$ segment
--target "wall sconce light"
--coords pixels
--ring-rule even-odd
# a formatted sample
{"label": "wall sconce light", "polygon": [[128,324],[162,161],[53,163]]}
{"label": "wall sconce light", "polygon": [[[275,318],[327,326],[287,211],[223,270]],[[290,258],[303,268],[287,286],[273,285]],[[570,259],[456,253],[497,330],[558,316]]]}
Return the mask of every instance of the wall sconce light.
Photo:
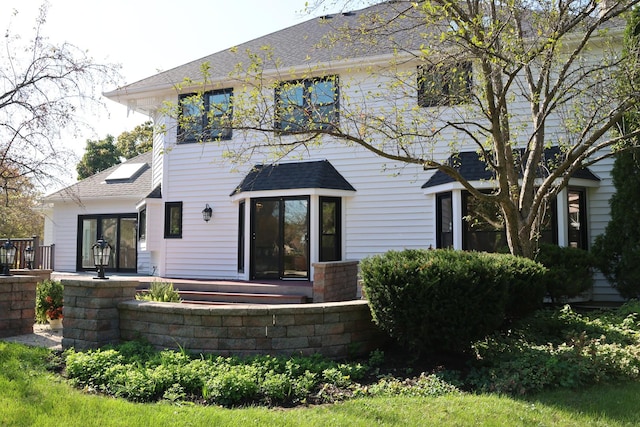
{"label": "wall sconce light", "polygon": [[209,205],[210,204],[206,204],[205,208],[202,211],[203,218],[205,222],[207,222],[211,219],[213,210],[212,209]]}
{"label": "wall sconce light", "polygon": [[16,246],[11,243],[9,238],[4,244],[0,246],[0,266],[2,267],[2,271],[1,275],[6,276],[11,276],[10,269],[14,262],[17,250]]}
{"label": "wall sconce light", "polygon": [[94,262],[98,272],[98,277],[93,279],[109,279],[105,275],[105,268],[109,263],[111,252],[111,247],[108,242],[103,239],[99,239],[92,247]]}
{"label": "wall sconce light", "polygon": [[35,252],[34,250],[31,246],[27,246],[24,250],[24,260],[26,264],[26,268],[29,269],[33,269],[33,264]]}

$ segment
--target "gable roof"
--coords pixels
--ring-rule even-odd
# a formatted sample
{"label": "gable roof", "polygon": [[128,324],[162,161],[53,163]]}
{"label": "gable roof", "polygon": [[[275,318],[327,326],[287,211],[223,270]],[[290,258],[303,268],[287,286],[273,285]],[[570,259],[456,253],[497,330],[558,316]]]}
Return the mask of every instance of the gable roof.
{"label": "gable roof", "polygon": [[[85,200],[106,199],[114,198],[140,200],[149,194],[151,190],[151,172],[152,152],[146,152],[95,174],[70,186],[46,196],[44,201],[59,201],[73,199],[81,201]],[[126,175],[112,175],[119,169],[123,167],[127,169],[136,164],[141,166],[133,167],[134,173]],[[110,176],[120,178],[107,180]]]}
{"label": "gable roof", "polygon": [[293,189],[310,188],[315,188],[356,191],[354,187],[337,171],[328,160],[304,162],[287,163],[272,165],[256,165],[246,176],[240,184],[234,191],[231,196],[244,192]]}
{"label": "gable roof", "polygon": [[[367,38],[376,37],[376,43],[359,43],[350,36],[346,42],[335,37],[346,28],[355,29],[362,26],[365,21],[381,14],[397,14],[416,13],[410,1],[388,1],[359,10],[328,15],[312,19],[215,53],[105,93],[107,98],[115,98],[119,96],[164,89],[175,88],[175,84],[187,78],[197,82],[203,79],[201,65],[206,62],[210,64],[211,80],[226,79],[232,74],[237,73],[237,65],[242,64],[246,67],[253,62],[248,53],[261,56],[265,70],[274,69],[286,69],[307,64],[314,66],[324,63],[389,54],[402,50],[417,50],[421,48],[423,27],[410,27],[408,22],[403,22],[404,26],[376,36],[371,33],[366,34]],[[351,35],[366,36],[354,31]],[[269,55],[265,53],[265,46],[270,49]]]}
{"label": "gable roof", "polygon": [[[488,169],[487,165],[480,159],[477,152],[460,152],[448,158],[447,163],[457,169],[460,174],[468,181],[473,181],[490,180],[495,179],[495,171]],[[454,182],[455,180],[444,172],[437,170],[431,177],[422,187],[423,189]],[[572,174],[572,178],[576,178],[597,181],[601,180],[587,168],[581,168]],[[561,155],[559,148],[555,146],[544,150],[545,162],[550,165]],[[539,169],[538,176],[544,176],[545,172]]]}

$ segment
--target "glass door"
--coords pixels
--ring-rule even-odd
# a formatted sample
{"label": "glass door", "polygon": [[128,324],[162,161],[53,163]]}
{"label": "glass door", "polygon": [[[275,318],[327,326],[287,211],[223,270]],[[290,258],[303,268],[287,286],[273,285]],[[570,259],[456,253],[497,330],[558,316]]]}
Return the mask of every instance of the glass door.
{"label": "glass door", "polygon": [[137,223],[135,214],[123,214],[121,215],[102,215],[80,216],[78,223],[78,258],[77,267],[78,271],[95,269],[92,253],[92,247],[98,239],[102,238],[108,242],[112,248],[111,256],[107,268],[112,271],[125,272],[137,272]]}
{"label": "glass door", "polygon": [[308,240],[309,232],[309,198],[266,198],[264,199],[252,199],[251,204],[252,228],[251,267],[251,277],[255,279],[307,279],[309,275],[309,244]]}

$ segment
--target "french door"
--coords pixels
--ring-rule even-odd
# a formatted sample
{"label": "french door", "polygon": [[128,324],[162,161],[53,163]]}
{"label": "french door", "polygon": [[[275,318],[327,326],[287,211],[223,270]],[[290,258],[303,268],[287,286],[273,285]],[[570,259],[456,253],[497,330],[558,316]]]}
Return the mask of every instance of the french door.
{"label": "french door", "polygon": [[280,198],[260,198],[251,200],[251,279],[309,279],[309,197],[282,197]]}
{"label": "french door", "polygon": [[98,215],[80,216],[78,220],[78,244],[77,271],[91,270],[95,268],[92,253],[92,246],[100,238],[106,240],[112,248],[111,255],[107,269],[119,272],[137,272],[137,251],[136,214],[118,214],[116,215]]}

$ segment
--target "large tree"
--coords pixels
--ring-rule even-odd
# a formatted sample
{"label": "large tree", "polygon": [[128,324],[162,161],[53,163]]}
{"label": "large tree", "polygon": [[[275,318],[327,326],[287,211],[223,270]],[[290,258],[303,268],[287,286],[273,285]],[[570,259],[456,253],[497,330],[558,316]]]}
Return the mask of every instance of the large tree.
{"label": "large tree", "polygon": [[[386,63],[343,62],[344,57],[323,55],[324,62],[348,69],[351,75],[368,75],[359,81],[340,77],[340,115],[325,115],[320,106],[317,111],[300,109],[297,99],[282,100],[282,94],[298,94],[298,79],[332,72],[310,64],[305,72],[282,67],[282,59],[268,46],[257,52],[238,52],[238,65],[232,76],[236,81],[232,117],[227,106],[209,107],[208,123],[219,128],[225,119],[232,128],[262,134],[263,138],[235,138],[228,146],[229,155],[241,161],[258,152],[284,156],[308,145],[333,141],[358,145],[384,158],[449,174],[482,203],[497,205],[503,219],[508,245],[513,254],[534,257],[546,208],[577,171],[609,156],[627,140],[631,141],[640,131],[622,134],[614,132],[624,114],[638,105],[640,94],[635,84],[621,92],[616,82],[622,78],[633,81],[640,70],[637,54],[621,55],[621,31],[625,14],[638,0],[611,2],[600,0],[537,1],[533,0],[386,1],[362,14],[356,26],[339,26],[340,19],[324,19],[334,30],[320,42],[325,50],[355,57],[387,54]],[[216,64],[204,64],[202,84],[196,95],[181,98],[181,107],[172,110],[182,131],[203,130],[211,136],[195,113],[203,111],[202,93],[214,85]],[[487,193],[479,190],[459,172],[450,155],[471,145],[494,177],[494,191]],[[306,125],[282,127],[282,118],[303,119]],[[559,153],[552,158],[545,157],[546,148],[559,146]],[[178,89],[194,91],[194,81],[186,80]],[[420,90],[426,96],[416,103],[415,95]],[[274,90],[283,102],[273,104]],[[314,64],[314,52],[310,52],[307,63]],[[446,103],[436,98],[444,92]],[[319,94],[308,93],[309,100]]]}
{"label": "large tree", "polygon": [[0,170],[12,170],[16,180],[26,176],[34,184],[45,185],[58,180],[68,172],[68,165],[74,153],[65,146],[65,138],[76,138],[91,127],[87,122],[89,114],[104,106],[99,95],[103,86],[118,83],[118,66],[95,63],[85,50],[68,43],[51,43],[44,33],[47,11],[46,2],[40,9],[32,35],[15,33],[11,27],[3,30],[3,53],[0,57]]}
{"label": "large tree", "polygon": [[131,131],[126,131],[120,134],[117,138],[116,147],[120,155],[126,159],[129,159],[152,149],[153,141],[153,125],[151,121],[147,121],[137,126]]}
{"label": "large tree", "polygon": [[2,198],[0,201],[0,237],[5,238],[9,238],[30,237],[35,235],[42,236],[44,225],[44,219],[38,208],[38,198],[40,195],[31,181],[26,177],[21,175],[19,171],[8,167],[5,167],[0,170],[0,187],[2,190]]}
{"label": "large tree", "polygon": [[115,142],[113,135],[107,135],[107,137],[101,140],[86,140],[85,152],[76,167],[79,181],[117,164],[121,163],[121,158],[129,159],[152,149],[153,141],[153,126],[151,120],[137,126],[131,131],[126,131],[120,134]]}
{"label": "large tree", "polygon": [[78,174],[78,179],[81,180],[107,169],[112,166],[121,163],[119,151],[114,143],[114,137],[108,134],[107,137],[101,140],[86,140],[85,153],[76,167]]}
{"label": "large tree", "polygon": [[[624,298],[640,298],[640,197],[640,148],[623,152],[617,154],[612,173],[616,193],[610,198],[611,218],[603,234],[597,237],[593,249],[594,253],[599,261],[599,267],[612,285]],[[625,36],[625,52],[629,54],[640,49],[640,8],[636,7],[630,17]],[[640,129],[640,107],[625,114],[622,123],[621,132],[628,133]],[[631,84],[640,84],[640,81],[633,82],[623,79],[620,83],[623,91]],[[636,144],[638,145],[640,137],[636,137]]]}

